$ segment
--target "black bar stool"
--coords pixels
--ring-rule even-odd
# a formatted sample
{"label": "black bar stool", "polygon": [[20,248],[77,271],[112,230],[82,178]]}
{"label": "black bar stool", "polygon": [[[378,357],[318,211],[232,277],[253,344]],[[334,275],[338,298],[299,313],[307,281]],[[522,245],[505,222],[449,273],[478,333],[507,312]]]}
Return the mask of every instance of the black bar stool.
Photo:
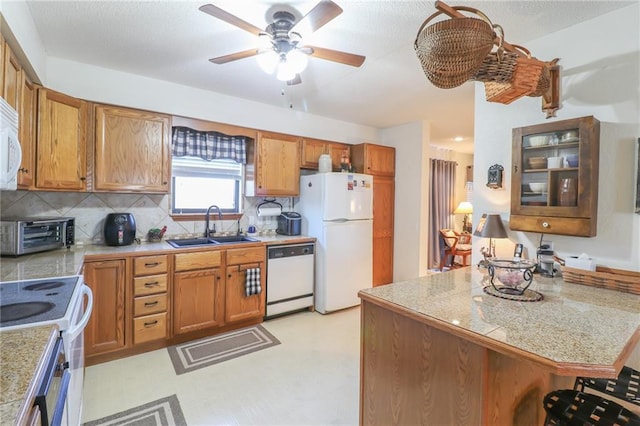
{"label": "black bar stool", "polygon": [[559,390],[548,393],[545,397],[543,403],[546,414],[545,425],[578,426],[596,425],[609,426],[640,426],[640,417],[617,403],[593,394],[589,394],[575,390]]}
{"label": "black bar stool", "polygon": [[607,379],[597,378],[577,377],[574,387],[575,390],[583,391],[585,387],[619,399],[624,400],[636,405],[640,406],[640,372],[625,365],[616,379]]}

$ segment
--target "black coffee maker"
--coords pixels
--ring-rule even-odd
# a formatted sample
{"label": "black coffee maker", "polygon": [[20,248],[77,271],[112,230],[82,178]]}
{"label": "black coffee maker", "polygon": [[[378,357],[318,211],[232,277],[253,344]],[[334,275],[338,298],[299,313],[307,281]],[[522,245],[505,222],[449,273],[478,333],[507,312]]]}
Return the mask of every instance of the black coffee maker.
{"label": "black coffee maker", "polygon": [[135,217],[130,213],[111,213],[106,216],[104,223],[104,240],[106,245],[113,246],[123,246],[132,244],[135,239],[136,230]]}

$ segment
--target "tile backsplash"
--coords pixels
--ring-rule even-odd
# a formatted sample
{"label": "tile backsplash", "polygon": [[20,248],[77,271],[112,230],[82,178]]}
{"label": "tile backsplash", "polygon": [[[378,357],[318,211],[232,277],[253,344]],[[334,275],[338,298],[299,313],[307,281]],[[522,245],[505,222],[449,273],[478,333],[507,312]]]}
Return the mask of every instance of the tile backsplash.
{"label": "tile backsplash", "polygon": [[[75,217],[75,238],[77,242],[101,244],[103,240],[102,231],[105,217],[108,213],[128,212],[134,215],[136,222],[136,237],[145,240],[149,229],[167,227],[165,237],[180,236],[204,233],[204,220],[174,222],[169,214],[170,195],[152,194],[83,193],[75,192],[6,191],[0,194],[0,217],[41,217],[54,216]],[[251,219],[259,232],[273,232],[277,226],[277,217],[256,217],[256,206],[264,200],[262,198],[244,197],[244,212],[239,225],[245,232]],[[235,233],[238,225],[236,220],[217,221],[214,215],[211,220],[216,223],[217,231]],[[275,200],[281,204],[284,212],[293,208],[293,198],[279,198]]]}

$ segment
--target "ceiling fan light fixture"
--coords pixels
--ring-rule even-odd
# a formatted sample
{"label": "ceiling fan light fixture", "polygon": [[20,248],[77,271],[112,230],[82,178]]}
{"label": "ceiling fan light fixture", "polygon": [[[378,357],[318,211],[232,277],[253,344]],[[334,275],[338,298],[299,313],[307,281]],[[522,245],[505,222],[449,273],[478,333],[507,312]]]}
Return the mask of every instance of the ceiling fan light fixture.
{"label": "ceiling fan light fixture", "polygon": [[297,73],[294,71],[289,62],[286,61],[286,59],[282,59],[280,63],[278,64],[276,74],[276,78],[281,81],[286,81],[293,80]]}
{"label": "ceiling fan light fixture", "polygon": [[265,73],[269,74],[273,74],[278,66],[280,62],[280,58],[278,54],[273,50],[271,50],[257,56],[256,59],[260,67]]}
{"label": "ceiling fan light fixture", "polygon": [[297,49],[293,49],[287,53],[286,62],[291,68],[295,74],[301,73],[308,65],[308,55],[301,52]]}

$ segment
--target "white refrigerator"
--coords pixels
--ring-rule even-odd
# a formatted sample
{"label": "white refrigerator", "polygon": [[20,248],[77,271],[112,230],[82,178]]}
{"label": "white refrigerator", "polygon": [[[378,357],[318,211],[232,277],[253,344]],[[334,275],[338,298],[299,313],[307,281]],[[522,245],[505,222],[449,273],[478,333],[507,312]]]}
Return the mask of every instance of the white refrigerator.
{"label": "white refrigerator", "polygon": [[300,177],[300,196],[296,209],[302,216],[301,234],[316,237],[315,299],[314,304],[317,311],[322,314],[358,305],[360,301],[357,294],[360,289],[372,287],[372,229],[373,207],[373,177],[369,175],[350,173],[320,173]]}

